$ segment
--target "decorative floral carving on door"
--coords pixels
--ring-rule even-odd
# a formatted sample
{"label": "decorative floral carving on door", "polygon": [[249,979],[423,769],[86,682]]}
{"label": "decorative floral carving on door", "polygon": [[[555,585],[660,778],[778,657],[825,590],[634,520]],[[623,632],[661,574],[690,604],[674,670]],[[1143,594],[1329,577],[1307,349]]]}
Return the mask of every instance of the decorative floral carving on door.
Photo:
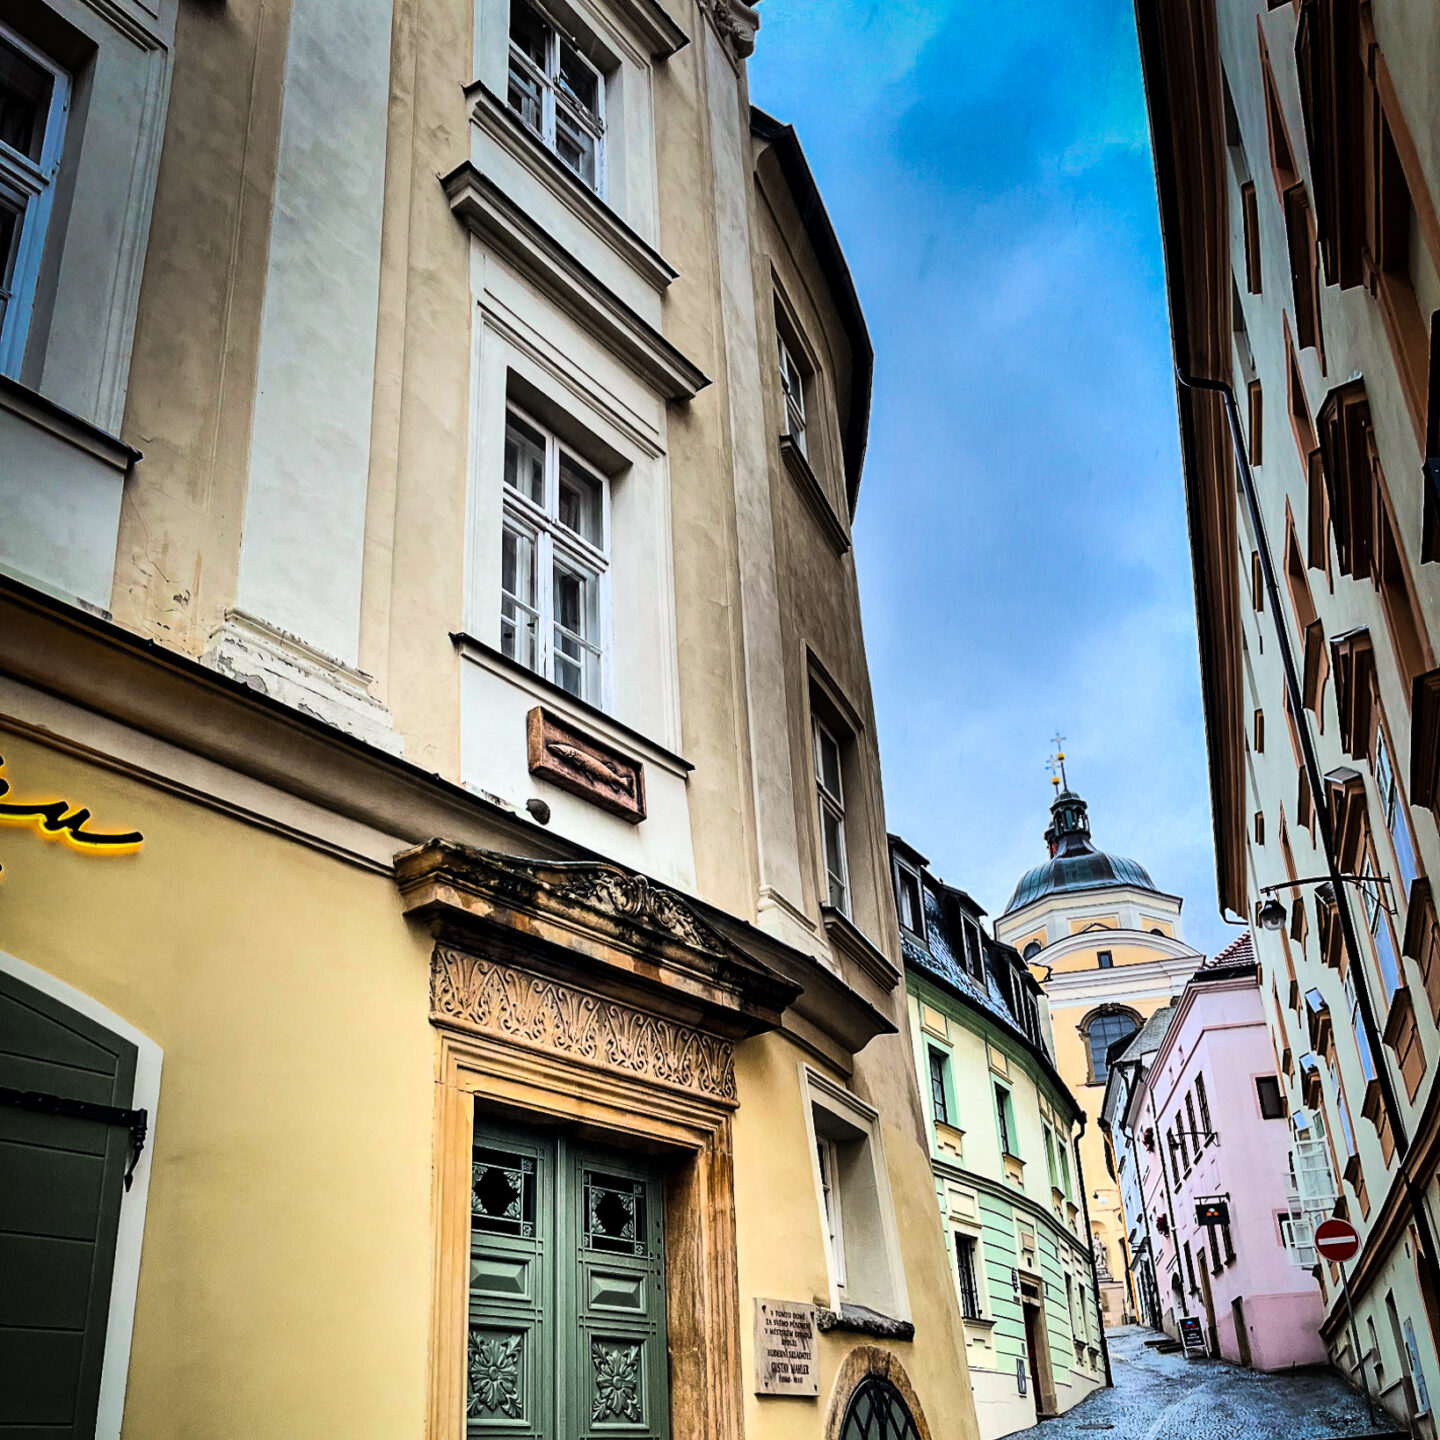
{"label": "decorative floral carving on door", "polygon": [[519,1419],[522,1415],[519,1387],[523,1337],[519,1334],[487,1334],[472,1329],[469,1339],[467,1415],[472,1418],[501,1417]]}
{"label": "decorative floral carving on door", "polygon": [[590,1349],[595,1378],[595,1396],[592,1408],[592,1422],[614,1419],[636,1422],[644,1420],[640,1394],[640,1345],[619,1345],[594,1338]]}

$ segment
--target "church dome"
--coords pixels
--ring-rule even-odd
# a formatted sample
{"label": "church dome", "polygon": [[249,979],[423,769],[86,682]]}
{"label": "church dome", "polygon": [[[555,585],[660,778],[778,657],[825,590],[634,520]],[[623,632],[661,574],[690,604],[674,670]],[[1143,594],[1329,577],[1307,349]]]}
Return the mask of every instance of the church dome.
{"label": "church dome", "polygon": [[1052,807],[1052,822],[1045,836],[1051,858],[1023,875],[1005,908],[1005,915],[1020,909],[1047,895],[1122,886],[1129,886],[1154,891],[1154,885],[1147,871],[1136,861],[1098,851],[1091,840],[1086,801],[1067,787],[1058,793]]}

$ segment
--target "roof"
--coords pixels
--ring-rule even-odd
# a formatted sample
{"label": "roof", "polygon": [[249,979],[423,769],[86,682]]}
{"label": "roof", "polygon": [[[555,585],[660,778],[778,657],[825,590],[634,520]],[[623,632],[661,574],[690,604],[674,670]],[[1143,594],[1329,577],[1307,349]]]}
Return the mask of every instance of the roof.
{"label": "roof", "polygon": [[1017,910],[1048,894],[1120,886],[1132,886],[1152,891],[1156,889],[1147,871],[1136,861],[1094,850],[1088,855],[1057,857],[1034,868],[1023,876],[1007,904],[1005,913]]}
{"label": "roof", "polygon": [[875,356],[853,278],[793,126],[786,124],[752,105],[750,115],[752,134],[770,144],[798,208],[804,227],[830,289],[853,353],[850,401],[842,441],[845,465],[847,496],[852,513],[856,504],[867,444]]}
{"label": "roof", "polygon": [[1052,822],[1044,835],[1051,858],[1027,872],[1018,883],[1003,913],[1014,912],[1049,894],[1129,885],[1152,891],[1156,889],[1147,871],[1136,861],[1098,851],[1091,839],[1087,803],[1067,786],[1058,790],[1051,808]]}
{"label": "roof", "polygon": [[1248,927],[1242,935],[1207,960],[1202,962],[1201,969],[1206,970],[1252,966],[1255,962],[1252,935]]}

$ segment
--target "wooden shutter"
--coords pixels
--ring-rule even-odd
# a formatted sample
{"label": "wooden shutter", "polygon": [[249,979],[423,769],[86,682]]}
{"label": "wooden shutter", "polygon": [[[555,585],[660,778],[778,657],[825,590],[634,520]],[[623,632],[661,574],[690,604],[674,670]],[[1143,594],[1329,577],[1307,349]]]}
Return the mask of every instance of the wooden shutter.
{"label": "wooden shutter", "polygon": [[[0,1433],[37,1434],[79,1440],[94,1435],[117,1232],[130,1137],[123,1127],[0,1105],[0,1394]],[[134,1046],[60,1002],[0,972],[0,1087],[122,1108],[132,1103],[137,1052]]]}

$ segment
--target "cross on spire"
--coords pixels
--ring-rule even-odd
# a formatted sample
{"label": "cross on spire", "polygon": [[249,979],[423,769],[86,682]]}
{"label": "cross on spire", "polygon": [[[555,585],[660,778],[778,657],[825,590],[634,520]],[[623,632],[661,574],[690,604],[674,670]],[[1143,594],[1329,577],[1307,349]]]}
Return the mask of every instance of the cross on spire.
{"label": "cross on spire", "polygon": [[1068,780],[1065,773],[1064,737],[1057,731],[1052,740],[1053,752],[1047,767],[1051,775],[1052,784],[1058,789],[1063,787],[1068,790]]}

